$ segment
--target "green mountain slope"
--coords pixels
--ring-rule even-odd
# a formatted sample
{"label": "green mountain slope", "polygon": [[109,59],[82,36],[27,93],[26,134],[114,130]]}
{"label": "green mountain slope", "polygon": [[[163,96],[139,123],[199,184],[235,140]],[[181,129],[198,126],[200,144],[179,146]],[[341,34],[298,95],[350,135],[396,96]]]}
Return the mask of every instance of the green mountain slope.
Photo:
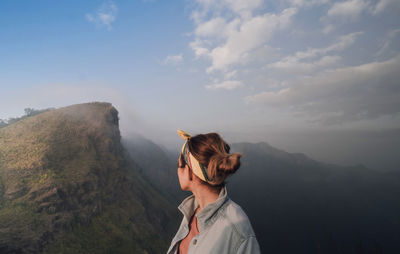
{"label": "green mountain slope", "polygon": [[20,121],[0,129],[0,253],[158,253],[165,252],[177,223],[177,212],[143,177],[132,161],[128,158],[121,145],[118,124],[118,112],[109,103],[91,103],[72,106],[46,112]]}

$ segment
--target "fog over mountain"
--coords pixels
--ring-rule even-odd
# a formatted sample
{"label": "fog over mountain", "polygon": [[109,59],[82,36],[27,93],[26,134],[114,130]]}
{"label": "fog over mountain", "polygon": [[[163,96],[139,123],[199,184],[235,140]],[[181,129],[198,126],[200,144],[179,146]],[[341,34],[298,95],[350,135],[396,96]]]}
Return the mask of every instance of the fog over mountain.
{"label": "fog over mountain", "polygon": [[369,168],[380,171],[396,171],[400,170],[400,129],[391,129],[389,130],[300,130],[284,131],[280,132],[274,131],[267,132],[263,135],[255,135],[250,133],[248,136],[244,137],[238,133],[226,133],[228,140],[246,141],[257,142],[264,141],[277,147],[293,153],[298,152],[304,153],[311,158],[321,161],[348,166],[359,164],[364,165]]}
{"label": "fog over mountain", "polygon": [[392,127],[388,128],[382,120],[382,125],[372,126],[359,126],[335,128],[327,126],[323,128],[319,127],[307,128],[295,125],[276,126],[271,119],[270,124],[255,125],[251,123],[241,122],[240,118],[232,123],[236,116],[227,121],[226,116],[222,116],[220,120],[213,120],[211,112],[205,117],[211,119],[206,121],[194,121],[183,114],[179,113],[180,107],[175,108],[176,114],[170,109],[162,114],[157,113],[145,114],[140,106],[116,89],[105,86],[98,87],[92,86],[59,86],[53,87],[45,86],[37,90],[31,90],[23,91],[19,94],[9,94],[13,101],[3,100],[0,104],[7,110],[0,112],[0,119],[6,119],[21,116],[26,108],[43,109],[47,108],[65,106],[86,101],[110,101],[119,111],[121,135],[126,138],[133,136],[137,133],[169,149],[179,149],[180,138],[176,135],[176,129],[182,129],[192,133],[220,132],[229,142],[265,142],[289,152],[302,152],[314,159],[346,166],[362,164],[372,169],[384,171],[400,170],[400,129]]}

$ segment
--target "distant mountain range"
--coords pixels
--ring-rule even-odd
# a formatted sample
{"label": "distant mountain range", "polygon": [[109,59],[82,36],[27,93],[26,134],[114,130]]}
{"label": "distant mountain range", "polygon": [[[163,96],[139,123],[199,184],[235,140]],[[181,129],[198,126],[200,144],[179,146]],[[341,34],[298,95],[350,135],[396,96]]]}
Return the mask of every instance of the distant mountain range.
{"label": "distant mountain range", "polygon": [[[230,197],[246,211],[253,225],[263,253],[400,253],[400,201],[400,172],[383,173],[370,170],[362,166],[344,167],[315,161],[300,153],[288,153],[275,148],[265,143],[236,143],[231,145],[232,151],[243,153],[242,165],[238,172],[228,180],[227,186]],[[186,194],[163,183],[177,184],[176,170],[177,151],[165,151],[154,143],[141,137],[137,137],[124,141],[128,151],[138,164],[142,165],[144,174],[160,189],[169,190],[170,196],[178,197]],[[180,197],[175,203],[179,203],[184,197]],[[161,175],[169,180],[163,181]]]}

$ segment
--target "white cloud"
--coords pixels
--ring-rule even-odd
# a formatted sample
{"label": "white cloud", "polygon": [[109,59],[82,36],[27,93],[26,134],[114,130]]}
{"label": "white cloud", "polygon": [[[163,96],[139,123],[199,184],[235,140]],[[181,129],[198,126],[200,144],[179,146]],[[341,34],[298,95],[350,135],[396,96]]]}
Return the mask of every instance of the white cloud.
{"label": "white cloud", "polygon": [[[325,22],[325,26],[322,31],[326,34],[331,33],[335,29],[337,25],[352,21],[352,22],[360,20],[363,13],[368,15],[364,16],[376,15],[381,14],[385,10],[389,8],[400,8],[400,1],[396,0],[346,0],[333,3],[329,10],[327,11],[326,15],[321,17],[321,21]],[[292,0],[297,1],[302,2],[302,0]]]}
{"label": "white cloud", "polygon": [[324,71],[313,76],[304,77],[288,82],[286,87],[276,92],[269,91],[256,94],[245,98],[245,101],[249,103],[259,103],[274,107],[285,107],[290,108],[295,112],[307,114],[320,122],[328,124],[336,124],[348,121],[353,121],[363,119],[377,118],[384,115],[394,115],[400,113],[400,88],[399,84],[400,76],[400,55],[384,62],[372,62],[356,66]]}
{"label": "white cloud", "polygon": [[322,67],[331,66],[339,62],[342,58],[341,56],[331,56],[327,55],[329,56],[324,56],[319,60],[313,63],[317,66],[315,67]]}
{"label": "white cloud", "polygon": [[383,40],[382,44],[380,48],[376,53],[375,55],[377,56],[381,56],[382,55],[386,52],[390,50],[390,45],[392,44],[392,40],[400,33],[400,29],[393,29],[388,32]]}
{"label": "white cloud", "polygon": [[196,0],[202,10],[197,10],[192,13],[192,18],[196,21],[198,21],[205,16],[208,11],[213,10],[220,11],[218,10],[227,9],[238,15],[239,15],[243,18],[247,17],[252,16],[252,11],[258,8],[263,5],[263,0],[223,0],[219,1],[211,0]]}
{"label": "white cloud", "polygon": [[86,18],[89,22],[93,23],[97,26],[103,26],[110,30],[112,29],[112,23],[115,21],[118,10],[118,9],[114,2],[110,1],[104,3],[97,9],[95,13],[90,13],[86,14]]}
{"label": "white cloud", "polygon": [[227,80],[220,83],[215,83],[211,85],[207,85],[206,88],[207,89],[211,90],[220,89],[232,90],[241,86],[243,86],[243,84],[241,81],[233,80]]}
{"label": "white cloud", "polygon": [[335,28],[336,27],[332,24],[327,24],[323,29],[323,33],[326,34],[328,34],[332,32]]}
{"label": "white cloud", "polygon": [[198,58],[202,56],[208,56],[209,54],[209,49],[204,45],[205,43],[204,41],[197,39],[196,40],[192,42],[189,44],[190,48],[194,51],[196,58]]}
{"label": "white cloud", "polygon": [[164,59],[163,64],[178,64],[182,62],[183,60],[183,55],[181,54],[177,54],[179,55],[169,55]]}
{"label": "white cloud", "polygon": [[307,51],[299,52],[296,53],[296,56],[301,59],[312,57],[314,57],[318,55],[325,54],[334,51],[339,51],[343,50],[352,45],[355,41],[357,37],[363,34],[364,33],[360,31],[358,32],[354,32],[346,35],[340,36],[338,37],[337,42],[334,43],[329,46],[324,48],[308,49]]}
{"label": "white cloud", "polygon": [[232,78],[240,80],[241,72],[238,72],[239,65],[244,66],[261,60],[260,52],[264,60],[268,52],[272,51],[268,44],[274,33],[284,29],[288,27],[297,11],[294,7],[284,9],[278,12],[261,12],[264,2],[261,0],[224,0],[220,1],[200,0],[196,0],[197,6],[192,12],[191,17],[195,23],[195,28],[193,32],[194,39],[189,45],[197,59],[205,60],[209,64],[205,71],[213,80],[217,75],[221,81],[214,84],[206,86],[207,89],[224,88],[229,88],[238,86],[239,82],[232,82]]}
{"label": "white cloud", "polygon": [[224,0],[225,3],[233,10],[237,12],[239,12],[245,10],[253,10],[261,6],[262,2],[262,0]]}
{"label": "white cloud", "polygon": [[296,12],[295,8],[284,9],[279,15],[267,13],[263,15],[256,16],[240,24],[237,30],[232,31],[228,36],[225,43],[212,49],[209,54],[213,64],[208,68],[208,72],[219,70],[225,71],[232,65],[242,62],[250,54],[252,50],[263,46],[267,43],[274,32],[285,27],[290,23],[291,19]]}
{"label": "white cloud", "polygon": [[[331,66],[337,63],[341,60],[341,57],[337,55],[326,55],[332,52],[339,52],[347,48],[353,44],[359,35],[363,34],[363,32],[350,33],[350,34],[339,37],[336,42],[326,47],[322,48],[310,48],[305,51],[297,51],[294,55],[288,56],[276,62],[269,64],[267,68],[271,68],[279,70],[283,70],[286,72],[290,72],[294,74],[309,73],[319,68],[324,67]],[[317,60],[304,62],[304,60],[312,59],[314,58],[318,58]]]}
{"label": "white cloud", "polygon": [[381,13],[390,6],[393,6],[397,4],[397,9],[400,5],[400,1],[396,0],[379,0],[376,5],[372,8],[372,12],[375,16],[376,15]]}
{"label": "white cloud", "polygon": [[222,17],[218,17],[207,21],[199,23],[196,29],[195,30],[195,35],[200,38],[208,38],[217,39],[226,38],[239,29],[239,25],[240,25],[242,21],[238,18],[233,19],[232,21],[228,22],[223,18]]}
{"label": "white cloud", "polygon": [[367,9],[369,4],[367,1],[363,0],[347,0],[349,1],[337,2],[328,10],[327,15],[330,17],[334,17],[347,18],[354,19],[358,17],[363,11]]}
{"label": "white cloud", "polygon": [[370,0],[347,0],[345,1],[335,2],[327,12],[326,15],[321,17],[321,21],[325,22],[325,26],[323,29],[323,33],[328,34],[334,31],[338,25],[341,25],[347,22],[353,22],[359,20],[362,14],[362,13],[369,12],[371,8],[371,4]]}
{"label": "white cloud", "polygon": [[224,0],[225,4],[233,11],[239,14],[243,17],[250,17],[253,10],[261,6],[262,2],[262,0]]}
{"label": "white cloud", "polygon": [[218,37],[221,36],[221,35],[224,30],[226,26],[226,20],[220,17],[218,17],[205,22],[198,25],[195,31],[195,35],[203,37],[210,36],[214,36]]}
{"label": "white cloud", "polygon": [[232,71],[228,73],[227,73],[224,75],[225,79],[230,79],[236,76],[237,76],[237,70],[233,70],[235,71]]}
{"label": "white cloud", "polygon": [[327,55],[329,56],[324,56],[320,59],[315,61],[309,62],[301,62],[294,58],[287,58],[285,59],[272,64],[268,65],[269,68],[272,68],[276,70],[284,71],[285,73],[289,73],[297,75],[300,74],[306,74],[314,72],[317,69],[326,67],[334,65],[338,63],[341,59],[341,58],[342,57],[333,55],[333,56]]}
{"label": "white cloud", "polygon": [[316,5],[320,5],[329,3],[330,0],[287,0],[285,1],[289,3],[293,6],[300,7],[308,7]]}

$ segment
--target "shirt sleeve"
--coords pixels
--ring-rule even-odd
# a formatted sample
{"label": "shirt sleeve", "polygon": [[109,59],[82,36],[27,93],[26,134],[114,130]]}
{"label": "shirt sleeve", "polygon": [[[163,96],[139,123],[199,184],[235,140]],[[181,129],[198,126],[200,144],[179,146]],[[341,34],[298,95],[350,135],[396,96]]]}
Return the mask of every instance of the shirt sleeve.
{"label": "shirt sleeve", "polygon": [[258,254],[262,253],[260,251],[259,245],[256,238],[257,237],[251,236],[241,243],[236,253],[239,254]]}

